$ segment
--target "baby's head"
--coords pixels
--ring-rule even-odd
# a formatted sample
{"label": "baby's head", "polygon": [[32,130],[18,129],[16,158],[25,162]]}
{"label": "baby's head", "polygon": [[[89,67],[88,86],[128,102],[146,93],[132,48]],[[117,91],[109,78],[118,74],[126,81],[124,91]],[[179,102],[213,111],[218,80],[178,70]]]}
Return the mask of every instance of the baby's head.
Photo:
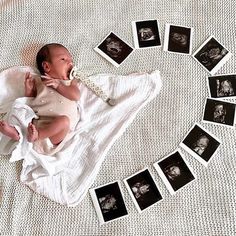
{"label": "baby's head", "polygon": [[166,173],[169,179],[174,180],[180,176],[181,175],[181,171],[179,167],[180,166],[174,165],[170,165],[172,166],[168,166],[165,170],[165,174]]}
{"label": "baby's head", "polygon": [[145,41],[154,40],[155,38],[155,36],[153,32],[153,29],[148,27],[143,28],[139,29],[138,33],[140,38],[140,41]]}
{"label": "baby's head", "polygon": [[185,46],[187,44],[188,40],[187,35],[175,32],[171,34],[171,40],[175,43],[180,45],[181,46]]}
{"label": "baby's head", "polygon": [[220,91],[222,94],[227,96],[228,95],[232,95],[234,94],[233,87],[231,81],[227,80],[223,80],[220,84]]}
{"label": "baby's head", "polygon": [[43,75],[46,73],[53,78],[60,79],[68,79],[71,70],[73,66],[73,62],[72,57],[69,51],[63,45],[55,43],[50,43],[52,44],[47,44],[42,47],[37,54],[36,59],[37,66],[41,74]]}
{"label": "baby's head", "polygon": [[217,122],[223,122],[225,121],[226,111],[226,110],[223,104],[217,104],[216,106],[215,104],[213,116],[213,120]]}
{"label": "baby's head", "polygon": [[207,147],[209,143],[209,140],[207,136],[205,135],[201,135],[197,141],[196,144],[196,146],[202,149],[203,150],[205,150]]}

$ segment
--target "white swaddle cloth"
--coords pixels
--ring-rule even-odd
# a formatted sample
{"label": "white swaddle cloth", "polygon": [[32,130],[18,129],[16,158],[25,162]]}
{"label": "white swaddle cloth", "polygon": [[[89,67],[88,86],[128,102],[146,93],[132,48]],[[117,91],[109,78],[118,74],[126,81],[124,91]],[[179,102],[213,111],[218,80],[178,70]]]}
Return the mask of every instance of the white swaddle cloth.
{"label": "white swaddle cloth", "polygon": [[[10,161],[23,160],[22,169],[20,177],[21,182],[27,185],[34,191],[56,202],[69,206],[74,206],[78,205],[85,195],[92,184],[107,153],[112,145],[131,123],[139,111],[158,94],[162,86],[159,71],[155,71],[148,73],[133,74],[124,76],[107,74],[99,74],[88,77],[97,84],[102,87],[104,91],[116,100],[116,106],[111,106],[100,99],[88,88],[82,83],[79,84],[81,95],[78,105],[80,108],[80,117],[75,131],[71,132],[61,144],[60,149],[51,156],[37,153],[33,148],[33,145],[26,140],[26,131],[28,124],[35,115],[31,108],[25,105],[24,91],[23,84],[25,73],[29,71],[37,76],[37,72],[33,69],[29,67],[12,67],[0,73],[0,85],[3,91],[9,91],[0,95],[0,113],[8,112],[4,118],[18,129],[20,136],[20,142],[14,142],[0,133],[0,154],[11,154]],[[17,89],[15,85],[17,82]]]}

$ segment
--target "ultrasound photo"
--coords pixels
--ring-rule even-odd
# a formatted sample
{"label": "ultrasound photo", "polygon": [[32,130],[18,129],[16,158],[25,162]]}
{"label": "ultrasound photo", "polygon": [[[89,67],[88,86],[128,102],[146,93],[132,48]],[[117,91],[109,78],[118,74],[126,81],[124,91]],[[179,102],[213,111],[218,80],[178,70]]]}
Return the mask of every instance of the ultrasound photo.
{"label": "ultrasound photo", "polygon": [[95,51],[97,52],[107,60],[111,63],[117,67],[119,67],[130,54],[132,53],[134,49],[116,35],[112,32],[111,31],[99,45],[94,48]]}
{"label": "ultrasound photo", "polygon": [[235,110],[236,104],[234,103],[229,102],[215,99],[207,98],[206,101],[204,110],[203,121],[208,122],[214,123],[214,124],[227,126],[232,127],[234,127],[235,123]]}
{"label": "ultrasound photo", "polygon": [[231,98],[236,96],[236,75],[234,74],[228,74],[224,75],[210,76],[208,78],[208,85],[210,96],[213,98]]}
{"label": "ultrasound photo", "polygon": [[182,155],[179,150],[178,150],[163,158],[159,161],[155,163],[154,164],[154,168],[155,167],[158,173],[165,184],[167,188],[171,194],[175,194],[179,189],[181,189],[195,179],[195,177],[191,169]]}
{"label": "ultrasound photo", "polygon": [[194,124],[194,125],[180,144],[180,146],[188,152],[206,167],[218,148],[220,144],[220,140],[208,131],[198,124]]}
{"label": "ultrasound photo", "polygon": [[163,199],[162,198],[161,194],[156,185],[148,169],[145,169],[140,171],[125,179],[124,182],[133,201],[139,213],[153,205],[159,201]]}
{"label": "ultrasound photo", "polygon": [[210,36],[200,47],[193,55],[193,56],[208,72],[212,75],[214,75],[226,61],[230,58],[232,54],[220,43],[213,37],[215,36]]}
{"label": "ultrasound photo", "polygon": [[90,189],[90,194],[96,211],[100,222],[100,224],[105,224],[104,223],[112,221],[125,216],[128,215],[128,214],[123,198],[122,192],[118,182],[114,182],[96,188]]}
{"label": "ultrasound photo", "polygon": [[193,29],[188,27],[166,24],[165,32],[164,51],[167,51],[175,53],[187,54],[191,54],[192,48],[192,33]]}
{"label": "ultrasound photo", "polygon": [[160,36],[159,33],[159,29],[157,20],[146,20],[144,21],[133,21],[132,23],[132,27],[134,40],[135,48],[144,48],[157,47],[161,46]]}

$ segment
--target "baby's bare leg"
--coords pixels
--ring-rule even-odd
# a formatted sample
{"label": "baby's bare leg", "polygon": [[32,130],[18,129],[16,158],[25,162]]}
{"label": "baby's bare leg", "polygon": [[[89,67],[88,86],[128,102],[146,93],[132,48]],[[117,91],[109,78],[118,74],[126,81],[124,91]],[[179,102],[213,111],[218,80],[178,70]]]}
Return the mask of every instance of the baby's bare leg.
{"label": "baby's bare leg", "polygon": [[18,132],[15,127],[11,126],[6,122],[4,121],[0,121],[0,132],[14,140],[19,141],[20,137]]}
{"label": "baby's bare leg", "polygon": [[69,118],[66,116],[58,116],[49,124],[48,124],[46,128],[42,128],[36,129],[35,125],[31,123],[29,124],[28,129],[28,140],[29,142],[33,142],[39,139],[40,140],[47,138],[49,138],[53,144],[57,145],[58,144],[64,139],[67,134],[69,130],[70,124]]}

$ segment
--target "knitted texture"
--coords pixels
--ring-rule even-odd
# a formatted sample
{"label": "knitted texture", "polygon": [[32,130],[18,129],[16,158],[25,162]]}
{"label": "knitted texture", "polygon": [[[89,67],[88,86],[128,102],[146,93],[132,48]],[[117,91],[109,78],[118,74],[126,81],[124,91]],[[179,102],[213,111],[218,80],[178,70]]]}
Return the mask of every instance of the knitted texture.
{"label": "knitted texture", "polygon": [[[216,74],[235,73],[235,23],[236,2],[229,0],[200,1],[192,0],[178,0],[174,1],[164,0],[112,0],[79,1],[75,0],[50,1],[22,0],[7,1],[3,0],[0,3],[0,20],[1,24],[0,37],[0,71],[15,65],[35,66],[35,54],[43,44],[53,42],[63,43],[71,52],[77,67],[86,74],[106,73],[125,74],[134,72],[160,70],[163,83],[161,94],[142,110],[125,133],[112,147],[103,163],[93,187],[99,186],[120,179],[125,201],[129,213],[128,217],[100,226],[89,193],[80,205],[74,208],[66,208],[35,193],[20,183],[19,178],[22,162],[9,163],[9,156],[2,156],[0,160],[0,181],[2,188],[0,223],[0,235],[110,235],[114,236],[127,235],[174,235],[178,236],[187,235],[236,235],[235,173],[236,165],[235,159],[236,143],[235,128],[224,127],[202,122],[205,99],[209,96],[206,79],[209,74],[191,56],[163,52],[162,48],[135,50],[119,68],[113,66],[92,49],[111,31],[133,46],[131,21],[149,19],[158,19],[162,44],[163,43],[165,22],[194,28],[193,43],[193,52],[212,34],[234,55],[230,59]],[[186,152],[182,152],[198,178],[172,197],[153,167],[153,163],[175,150],[186,134],[196,121],[222,141],[218,151],[206,168]],[[163,200],[139,215],[121,180],[148,166],[163,196]]]}

